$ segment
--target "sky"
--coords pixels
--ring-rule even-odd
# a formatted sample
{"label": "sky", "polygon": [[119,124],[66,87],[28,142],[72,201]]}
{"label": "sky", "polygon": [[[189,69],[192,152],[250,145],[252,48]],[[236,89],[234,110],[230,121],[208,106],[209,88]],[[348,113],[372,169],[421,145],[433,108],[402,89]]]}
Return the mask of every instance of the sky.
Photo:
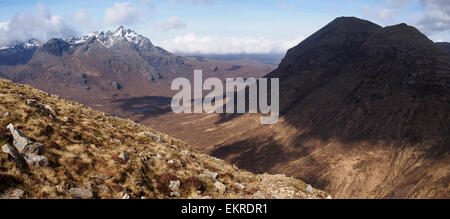
{"label": "sky", "polygon": [[147,37],[155,44],[175,53],[234,54],[269,54],[273,53],[281,54],[336,18],[342,16],[353,16],[369,20],[383,26],[405,23],[415,26],[432,40],[450,42],[450,0],[322,0],[318,1],[294,0],[123,0],[82,0],[74,1],[52,0],[0,0],[0,47],[8,45],[13,41],[23,41],[34,38],[44,41],[54,37],[63,38],[81,35],[96,31],[113,31],[121,25]]}

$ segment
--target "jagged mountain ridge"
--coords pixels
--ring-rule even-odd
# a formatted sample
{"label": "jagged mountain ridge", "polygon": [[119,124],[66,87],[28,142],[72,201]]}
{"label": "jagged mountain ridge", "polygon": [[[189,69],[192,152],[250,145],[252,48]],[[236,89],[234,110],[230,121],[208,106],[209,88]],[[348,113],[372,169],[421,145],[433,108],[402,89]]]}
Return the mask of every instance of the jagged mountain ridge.
{"label": "jagged mountain ridge", "polygon": [[12,43],[8,46],[0,49],[0,65],[14,65],[25,64],[31,59],[33,55],[36,50],[42,43],[35,39],[32,39],[26,42],[14,42]]}
{"label": "jagged mountain ridge", "polygon": [[[234,61],[224,61],[208,59],[200,59],[175,55],[159,47],[153,45],[149,39],[129,29],[120,26],[116,31],[98,32],[78,37],[72,37],[66,40],[60,39],[52,39],[27,50],[25,61],[20,61],[20,54],[12,52],[17,50],[0,50],[7,51],[8,59],[4,59],[5,63],[0,63],[0,76],[22,83],[29,84],[37,88],[94,106],[98,105],[109,104],[111,99],[124,98],[135,96],[169,96],[173,94],[170,88],[171,81],[178,77],[192,78],[194,68],[204,69],[205,76],[223,78],[237,75],[259,77],[272,70],[274,66],[251,61],[238,60]],[[228,71],[233,66],[238,66],[240,71]],[[109,107],[104,107],[109,111]]]}
{"label": "jagged mountain ridge", "polygon": [[[192,67],[185,65],[182,57],[173,55],[159,47],[155,47],[148,39],[128,29],[121,27],[114,32],[110,32],[87,35],[79,38],[71,38],[66,41],[61,39],[51,39],[37,47],[33,47],[31,59],[22,66],[12,70],[8,69],[1,75],[19,82],[28,83],[50,92],[69,95],[76,92],[89,93],[85,91],[92,89],[101,96],[117,90],[117,86],[110,86],[117,83],[122,87],[144,86],[144,81],[157,81],[164,77],[173,78],[176,72],[183,73]],[[17,64],[13,62],[8,65]]]}
{"label": "jagged mountain ridge", "polygon": [[130,29],[125,29],[122,25],[114,32],[109,31],[105,33],[104,31],[91,33],[86,35],[77,37],[73,36],[65,41],[71,44],[82,44],[89,40],[93,38],[99,42],[106,47],[110,48],[119,41],[124,40],[134,44],[138,47],[147,48],[154,47],[149,39],[141,35]]}

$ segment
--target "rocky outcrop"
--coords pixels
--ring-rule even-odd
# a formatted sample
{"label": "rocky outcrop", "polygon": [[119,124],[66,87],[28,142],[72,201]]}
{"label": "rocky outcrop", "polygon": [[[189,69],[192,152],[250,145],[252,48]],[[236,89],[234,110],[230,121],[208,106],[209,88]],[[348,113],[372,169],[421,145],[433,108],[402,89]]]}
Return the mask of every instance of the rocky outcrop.
{"label": "rocky outcrop", "polygon": [[170,196],[175,197],[180,197],[180,191],[179,193],[180,185],[180,181],[178,180],[174,181],[171,181],[169,185],[169,189],[171,190],[170,195]]}
{"label": "rocky outcrop", "polygon": [[211,179],[211,180],[216,181],[218,176],[218,173],[216,172],[211,171],[207,169],[205,169],[203,173],[199,175],[199,177]]}
{"label": "rocky outcrop", "polygon": [[76,188],[71,188],[68,192],[70,196],[76,199],[89,199],[93,198],[93,193],[90,189]]}
{"label": "rocky outcrop", "polygon": [[225,185],[221,182],[217,181],[219,182],[215,182],[214,185],[217,192],[221,194],[225,193],[227,189]]}
{"label": "rocky outcrop", "polygon": [[8,154],[16,160],[19,165],[21,165],[25,162],[29,167],[34,167],[36,166],[45,167],[49,165],[48,159],[44,156],[39,156],[43,151],[45,147],[44,145],[36,142],[31,141],[28,137],[21,133],[19,130],[15,129],[13,124],[9,124],[7,127],[11,133],[13,138],[13,146],[6,144],[2,147],[2,151]]}
{"label": "rocky outcrop", "polygon": [[130,158],[130,156],[128,152],[122,152],[119,154],[119,158],[123,160],[125,162],[127,162]]}
{"label": "rocky outcrop", "polygon": [[6,194],[0,195],[0,199],[22,199],[24,195],[24,191],[20,189],[12,189],[7,191],[4,193]]}
{"label": "rocky outcrop", "polygon": [[46,104],[40,104],[37,100],[33,99],[26,99],[26,101],[25,101],[27,105],[38,108],[41,112],[47,115],[52,118],[55,118],[56,114],[56,112],[50,105]]}

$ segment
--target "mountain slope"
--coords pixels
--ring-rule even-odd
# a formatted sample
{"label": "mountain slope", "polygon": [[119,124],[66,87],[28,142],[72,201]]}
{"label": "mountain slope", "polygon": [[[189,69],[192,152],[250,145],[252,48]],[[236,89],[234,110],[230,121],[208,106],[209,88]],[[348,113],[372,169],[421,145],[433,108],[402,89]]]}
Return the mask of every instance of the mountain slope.
{"label": "mountain slope", "polygon": [[[332,46],[318,50],[321,54],[301,57],[301,50],[308,47],[303,43],[290,51],[280,68],[267,77],[281,77],[282,96],[291,97],[281,105],[285,121],[298,130],[294,141],[298,148],[307,143],[309,150],[295,166],[304,166],[309,162],[316,162],[335,170],[317,169],[309,179],[317,185],[325,186],[339,197],[352,197],[353,193],[365,197],[409,197],[448,197],[448,188],[446,184],[450,176],[448,131],[450,127],[449,115],[450,57],[442,52],[429,40],[415,28],[401,24],[395,26],[378,28],[359,43],[354,43],[338,36],[332,35],[346,43],[339,47]],[[348,27],[353,27],[354,18],[340,18],[335,21],[346,22]],[[307,169],[312,173],[315,168],[300,167],[299,171]],[[342,177],[338,171],[347,172],[347,177]],[[344,53],[327,56],[337,50]],[[289,56],[296,56],[300,58],[291,60]],[[332,144],[331,148],[324,149],[327,144]],[[295,175],[299,177],[305,177],[304,173]],[[345,36],[353,38],[353,32]],[[334,42],[330,37],[326,42]],[[321,45],[316,40],[313,45]],[[291,81],[297,81],[294,86]],[[353,167],[348,169],[350,163]]]}
{"label": "mountain slope", "polygon": [[[19,135],[44,145],[41,154],[48,162],[39,163],[42,167],[19,165],[19,159],[0,151],[0,197],[5,198],[202,198],[323,198],[327,196],[324,192],[314,189],[300,181],[280,175],[256,175],[242,171],[218,159],[198,153],[179,140],[159,133],[130,121],[106,116],[102,113],[32,88],[0,79],[1,112],[0,123],[0,144],[9,144],[19,148],[17,139]],[[12,136],[6,125],[10,128],[11,124],[22,134]],[[6,146],[2,146],[4,152]]]}
{"label": "mountain slope", "polygon": [[[275,125],[263,126],[259,124],[259,115],[209,116],[186,122],[187,129],[172,128],[170,133],[191,143],[199,144],[202,150],[256,173],[262,172],[281,173],[300,178],[340,198],[448,198],[450,193],[448,186],[450,179],[450,141],[448,133],[450,123],[449,116],[450,56],[439,48],[415,28],[402,24],[383,28],[373,23],[355,18],[342,17],[335,20],[289,51],[278,68],[265,77],[270,78],[280,78],[280,105],[282,114],[279,122]],[[189,131],[198,133],[195,139],[188,136]]]}
{"label": "mountain slope", "polygon": [[41,43],[36,40],[32,39],[25,43],[16,42],[11,44],[10,46],[0,49],[0,66],[2,65],[7,66],[11,66],[25,64],[31,59],[34,53]]}
{"label": "mountain slope", "polygon": [[436,43],[436,45],[440,47],[442,49],[449,53],[450,53],[450,43],[446,42],[442,42],[440,43]]}

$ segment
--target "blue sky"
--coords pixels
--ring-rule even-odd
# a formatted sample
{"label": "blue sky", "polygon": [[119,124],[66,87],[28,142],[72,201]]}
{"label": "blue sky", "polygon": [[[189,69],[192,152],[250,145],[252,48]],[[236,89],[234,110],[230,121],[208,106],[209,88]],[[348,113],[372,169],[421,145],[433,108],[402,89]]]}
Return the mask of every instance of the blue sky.
{"label": "blue sky", "polygon": [[53,37],[67,37],[71,35],[79,35],[99,30],[114,30],[120,25],[133,29],[139,33],[148,37],[156,44],[175,52],[226,53],[282,53],[339,16],[354,16],[370,20],[383,26],[395,24],[403,22],[417,27],[435,41],[450,41],[450,4],[448,0],[326,0],[314,1],[292,0],[149,0],[128,0],[124,1],[106,0],[86,0],[72,1],[50,0],[1,0],[0,5],[0,45],[12,40],[23,40],[29,36],[41,39]]}

